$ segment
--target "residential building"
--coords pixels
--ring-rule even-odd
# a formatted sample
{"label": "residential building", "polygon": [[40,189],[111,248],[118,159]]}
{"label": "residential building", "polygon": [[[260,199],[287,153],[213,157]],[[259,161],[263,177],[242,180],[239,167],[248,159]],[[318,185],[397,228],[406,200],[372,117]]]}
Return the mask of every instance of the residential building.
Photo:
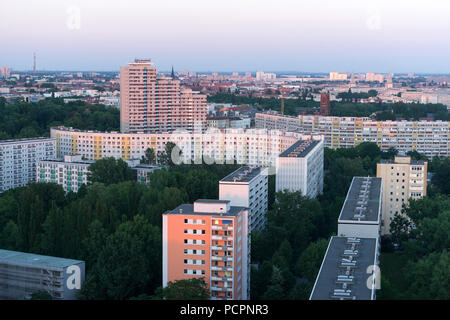
{"label": "residential building", "polygon": [[0,249],[0,299],[9,299],[16,300],[29,299],[33,293],[44,292],[48,293],[54,300],[75,300],[77,294],[80,290],[85,278],[85,261],[54,257]]}
{"label": "residential building", "polygon": [[[36,181],[43,183],[55,183],[61,185],[65,192],[78,192],[81,185],[89,183],[89,166],[96,162],[93,160],[87,160],[82,158],[82,156],[77,154],[78,155],[64,155],[64,160],[56,159],[46,159],[37,161],[36,170]],[[161,169],[161,167],[153,165],[143,164],[142,165],[138,159],[134,159],[130,160],[125,160],[134,172],[136,176],[137,181],[143,184],[149,184],[148,174],[156,170]]]}
{"label": "residential building", "polygon": [[320,115],[327,116],[330,114],[330,97],[329,93],[321,93],[320,98]]}
{"label": "residential building", "polygon": [[189,89],[182,89],[180,86],[180,81],[174,78],[162,76],[157,74],[157,69],[149,60],[137,59],[132,63],[127,66],[120,67],[120,86],[121,90],[120,113],[120,130],[124,133],[132,133],[143,132],[147,133],[166,132],[171,132],[178,129],[192,131],[197,127],[202,131],[206,125],[206,120],[207,108],[205,95],[198,94]]}
{"label": "residential building", "polygon": [[333,236],[329,243],[310,296],[310,300],[376,300],[376,292],[380,280],[379,267],[379,253],[380,251],[379,238],[347,237],[339,237]]}
{"label": "residential building", "polygon": [[7,78],[9,78],[11,70],[9,67],[3,66],[1,67],[0,68],[0,77]]}
{"label": "residential building", "polygon": [[323,192],[324,164],[323,159],[324,157],[323,140],[306,139],[308,140],[299,140],[284,151],[277,157],[276,164],[276,192],[286,190],[291,192],[300,191],[304,195],[314,198]]}
{"label": "residential building", "polygon": [[51,159],[56,157],[56,140],[53,138],[31,138],[29,139],[6,140],[0,141],[0,193],[12,188],[24,186],[31,182],[35,182],[36,172],[36,161],[44,159]]}
{"label": "residential building", "polygon": [[390,234],[390,225],[396,214],[402,214],[402,206],[408,204],[408,198],[417,199],[421,198],[427,194],[427,162],[420,160],[413,160],[409,157],[395,157],[395,160],[383,160],[377,164],[377,177],[382,178],[383,184],[382,228],[382,235]]}
{"label": "residential building", "polygon": [[338,219],[338,236],[345,237],[378,238],[380,234],[382,199],[382,179],[373,177],[353,177],[352,181]]}
{"label": "residential building", "polygon": [[445,157],[449,155],[450,146],[448,137],[450,133],[448,121],[430,121],[426,120],[416,121],[376,121],[370,118],[356,117],[339,117],[312,115],[286,116],[272,113],[255,113],[255,124],[257,129],[279,130],[293,132],[298,132],[304,134],[323,135],[325,147],[332,148],[351,148],[362,142],[374,142],[385,152],[391,147],[398,150],[400,155],[405,155],[409,151],[415,150],[430,158],[436,156]]}
{"label": "residential building", "polygon": [[231,206],[229,200],[204,200],[200,199],[191,204],[183,204],[174,209],[163,214],[163,287],[167,286],[169,282],[197,277],[203,277],[211,292],[211,299],[249,300],[249,264],[248,241],[248,209],[244,207]]}
{"label": "residential building", "polygon": [[245,166],[238,169],[219,181],[219,200],[229,200],[231,206],[248,207],[248,220],[249,232],[263,229],[265,222],[265,214],[268,208],[268,169],[266,168]]}
{"label": "residential building", "polygon": [[56,139],[57,151],[57,157],[61,159],[64,155],[79,154],[90,161],[108,157],[120,158],[124,160],[139,159],[145,155],[145,149],[152,148],[156,153],[163,151],[167,142],[173,142],[182,150],[181,159],[184,163],[200,163],[208,161],[208,163],[234,163],[255,166],[275,166],[277,156],[294,143],[300,139],[321,139],[321,136],[305,135],[293,132],[284,132],[277,130],[230,128],[224,130],[212,129],[200,134],[186,133],[155,133],[151,134],[141,133],[128,133],[89,131],[63,127],[51,128],[51,136]]}
{"label": "residential building", "polygon": [[346,73],[330,72],[329,76],[329,80],[331,81],[340,80],[347,80],[348,76]]}

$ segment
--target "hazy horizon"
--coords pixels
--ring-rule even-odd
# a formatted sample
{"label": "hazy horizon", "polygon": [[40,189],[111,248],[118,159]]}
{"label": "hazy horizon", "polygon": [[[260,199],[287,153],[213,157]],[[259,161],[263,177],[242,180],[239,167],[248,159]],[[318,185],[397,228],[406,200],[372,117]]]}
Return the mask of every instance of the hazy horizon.
{"label": "hazy horizon", "polygon": [[2,48],[0,52],[0,66],[8,66],[18,71],[32,70],[34,51],[37,56],[37,71],[83,71],[118,72],[120,67],[138,58],[150,58],[162,72],[172,69],[202,72],[241,72],[262,70],[268,72],[327,73],[331,71],[358,73],[372,72],[383,73],[450,74],[450,45],[447,40],[450,29],[450,4],[447,0],[370,1],[345,0],[341,1],[321,0],[304,2],[292,0],[267,1],[245,0],[212,1],[202,0],[181,1],[177,0],[128,1],[46,0],[37,1],[17,0],[1,0],[0,5],[0,30],[2,34]]}

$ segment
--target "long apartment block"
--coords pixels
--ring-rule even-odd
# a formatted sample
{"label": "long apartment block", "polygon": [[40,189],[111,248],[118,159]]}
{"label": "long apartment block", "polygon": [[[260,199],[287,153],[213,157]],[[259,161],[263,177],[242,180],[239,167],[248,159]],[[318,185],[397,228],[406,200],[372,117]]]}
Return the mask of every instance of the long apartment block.
{"label": "long apartment block", "polygon": [[248,209],[245,207],[231,206],[228,200],[204,200],[200,199],[191,204],[183,204],[174,209],[163,214],[163,288],[173,281],[194,278],[204,278],[211,294],[211,299],[230,300],[246,300],[249,296],[248,278],[249,274],[248,231]]}
{"label": "long apartment block", "polygon": [[132,63],[128,63],[130,65],[121,67],[120,72],[121,105],[120,110],[120,124],[121,132],[145,132],[149,133],[160,132],[171,132],[178,129],[193,131],[197,125],[199,130],[203,130],[206,126],[207,104],[206,95],[196,93],[189,89],[184,89],[180,87],[180,81],[174,78],[162,76],[157,73],[157,69],[150,60],[141,59],[137,59]]}
{"label": "long apartment block", "polygon": [[309,300],[376,300],[376,290],[380,288],[379,258],[380,250],[380,233],[382,198],[383,188],[381,178],[369,177],[354,177],[350,186],[338,220],[338,235],[331,237]]}
{"label": "long apartment block", "polygon": [[298,140],[317,139],[322,139],[322,136],[314,136],[291,132],[284,132],[277,130],[253,129],[240,129],[210,130],[202,134],[188,133],[155,133],[151,134],[141,133],[130,133],[87,131],[64,127],[53,127],[50,136],[56,139],[57,158],[65,155],[78,154],[89,160],[95,160],[107,157],[119,158],[126,160],[140,158],[144,156],[146,148],[152,148],[155,152],[164,151],[165,145],[169,142],[175,143],[182,151],[180,158],[185,163],[234,163],[255,166],[274,166],[278,155]]}
{"label": "long apartment block", "polygon": [[383,189],[382,184],[382,179],[373,177],[354,177],[352,181],[342,208],[338,220],[338,236],[351,237],[376,238],[380,236],[382,200]]}
{"label": "long apartment block", "polygon": [[36,161],[44,159],[52,159],[56,157],[56,139],[52,138],[32,138],[30,139],[21,139],[0,141],[0,192],[3,192],[9,189],[24,186],[31,182],[35,182]]}
{"label": "long apartment block", "polygon": [[405,154],[409,151],[415,150],[429,157],[437,156],[448,157],[450,148],[449,142],[450,132],[449,128],[450,122],[446,121],[376,121],[369,118],[359,117],[341,117],[310,115],[288,116],[273,113],[255,113],[256,128],[297,132],[304,134],[323,135],[325,146],[329,148],[352,148],[362,142],[375,142],[384,152],[392,147],[398,150],[400,154]]}
{"label": "long apartment block", "polygon": [[314,198],[323,192],[324,165],[323,161],[324,155],[323,140],[305,139],[307,140],[299,140],[284,151],[276,158],[276,192],[286,190],[291,192],[300,191],[303,195]]}
{"label": "long apartment block", "polygon": [[382,178],[383,184],[382,228],[382,235],[390,234],[390,225],[396,214],[402,215],[402,206],[408,204],[408,198],[419,199],[427,195],[427,162],[420,160],[413,160],[409,157],[395,157],[394,160],[383,160],[377,164],[377,177]]}

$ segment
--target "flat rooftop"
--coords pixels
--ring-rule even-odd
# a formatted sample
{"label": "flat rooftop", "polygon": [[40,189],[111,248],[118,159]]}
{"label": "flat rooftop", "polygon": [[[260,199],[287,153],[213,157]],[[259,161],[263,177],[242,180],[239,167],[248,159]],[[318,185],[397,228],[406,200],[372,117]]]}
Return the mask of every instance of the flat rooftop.
{"label": "flat rooftop", "polygon": [[255,167],[243,166],[236,170],[219,181],[219,183],[222,182],[249,182],[252,180],[261,173],[261,167]]}
{"label": "flat rooftop", "polygon": [[0,249],[0,263],[4,263],[24,265],[29,265],[39,267],[39,266],[57,268],[62,268],[77,264],[84,263],[84,261],[62,258],[21,252],[16,251],[12,251]]}
{"label": "flat rooftop", "polygon": [[[249,209],[245,207],[234,206],[230,206],[230,210],[229,211],[224,213],[210,212],[195,212],[194,209],[194,205],[192,204],[183,204],[179,206],[172,210],[167,211],[163,214],[169,214],[174,215],[178,214],[185,215],[203,215],[207,216],[211,215],[220,216],[237,216],[241,211]],[[226,200],[202,200],[205,201],[219,201],[217,202],[207,202],[210,203],[221,203],[230,202]],[[196,200],[196,202],[202,201],[200,200]]]}
{"label": "flat rooftop", "polygon": [[306,156],[314,147],[320,143],[320,141],[316,140],[299,140],[293,144],[279,155],[279,157],[292,157],[301,158]]}
{"label": "flat rooftop", "polygon": [[382,179],[374,177],[354,177],[349,189],[339,217],[338,222],[344,220],[349,221],[360,221],[362,222],[367,221],[376,222],[380,220],[380,202]]}
{"label": "flat rooftop", "polygon": [[35,138],[30,138],[14,139],[4,140],[0,140],[0,145],[3,144],[11,144],[30,143],[37,142],[52,141],[56,141],[56,139],[55,138],[47,137],[37,137]]}
{"label": "flat rooftop", "polygon": [[381,159],[380,162],[382,164],[394,164],[415,165],[424,165],[425,163],[425,161],[423,160],[410,160],[410,162],[409,163],[403,162],[396,162],[395,160],[389,159]]}
{"label": "flat rooftop", "polygon": [[[367,280],[370,275],[366,271],[368,267],[374,265],[377,253],[377,243],[378,239],[372,238],[360,238],[332,237],[329,243],[328,248],[312,291],[310,296],[310,300],[337,300],[341,299],[360,300],[372,300],[372,289],[367,288]],[[356,242],[353,247],[351,242]],[[339,291],[344,290],[345,292]]]}

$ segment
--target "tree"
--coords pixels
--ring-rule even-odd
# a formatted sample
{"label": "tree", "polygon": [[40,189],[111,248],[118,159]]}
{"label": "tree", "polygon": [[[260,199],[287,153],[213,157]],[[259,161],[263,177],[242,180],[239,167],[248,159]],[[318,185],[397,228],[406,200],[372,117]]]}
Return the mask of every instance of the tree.
{"label": "tree", "polygon": [[114,184],[125,181],[134,180],[134,174],[131,168],[127,164],[126,162],[121,159],[117,160],[111,157],[98,160],[94,163],[89,166],[88,181],[92,184],[96,182],[102,183],[106,185]]}
{"label": "tree", "polygon": [[142,155],[141,163],[154,165],[155,163],[156,165],[156,157],[154,149],[150,148],[147,148],[145,151],[145,153],[143,157]]}
{"label": "tree", "polygon": [[175,165],[175,164],[179,164],[180,159],[177,157],[180,157],[182,153],[181,149],[174,143],[172,142],[167,142],[165,146],[165,147],[164,151],[159,151],[158,154],[158,163],[161,165],[167,165],[171,167]]}
{"label": "tree", "polygon": [[314,282],[324,257],[326,250],[328,246],[328,241],[325,239],[320,239],[316,241],[311,243],[302,253],[299,258],[297,262],[297,267],[300,274],[306,278],[311,282]]}
{"label": "tree", "polygon": [[203,277],[199,278],[194,278],[182,280],[176,280],[173,282],[169,282],[167,286],[163,288],[161,287],[156,290],[155,298],[159,299],[168,300],[208,300],[210,296],[209,289]]}
{"label": "tree", "polygon": [[279,268],[275,266],[273,266],[273,270],[272,275],[269,286],[268,286],[266,291],[264,294],[263,299],[266,300],[284,300],[286,297],[286,293],[284,289],[283,290],[284,283],[285,281]]}
{"label": "tree", "polygon": [[400,244],[408,238],[408,233],[410,228],[410,224],[407,218],[400,214],[395,214],[390,224],[390,229],[392,240],[395,244]]}
{"label": "tree", "polygon": [[31,300],[53,300],[53,297],[48,292],[44,291],[37,291],[39,292],[32,293],[30,299]]}

